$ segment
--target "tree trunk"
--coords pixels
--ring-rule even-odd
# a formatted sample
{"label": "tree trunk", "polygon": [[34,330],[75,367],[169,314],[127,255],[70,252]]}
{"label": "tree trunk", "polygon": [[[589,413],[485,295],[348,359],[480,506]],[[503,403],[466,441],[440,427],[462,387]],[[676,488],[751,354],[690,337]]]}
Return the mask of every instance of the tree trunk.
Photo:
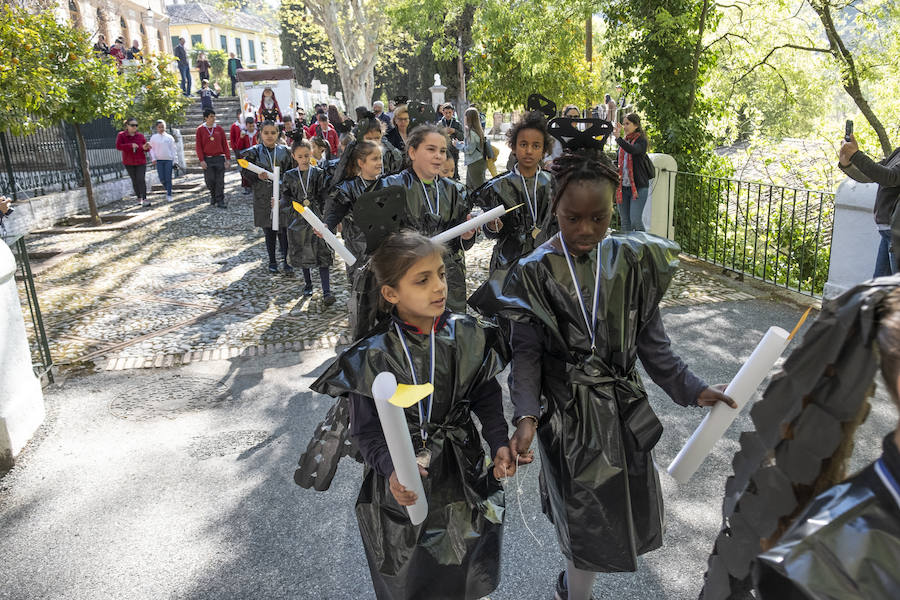
{"label": "tree trunk", "polygon": [[315,23],[322,27],[328,38],[333,51],[348,113],[353,114],[353,110],[358,106],[370,107],[374,88],[374,67],[377,61],[378,37],[381,27],[380,11],[368,11],[364,0],[308,0],[304,3]]}
{"label": "tree trunk", "polygon": [[857,71],[853,56],[846,47],[836,28],[831,15],[830,4],[826,1],[818,1],[810,0],[810,5],[819,17],[824,27],[832,56],[843,66],[841,78],[844,89],[853,100],[877,135],[885,157],[889,156],[893,150],[891,141],[884,127],[863,95],[861,90]]}
{"label": "tree trunk", "polygon": [[693,57],[692,66],[692,75],[691,90],[685,115],[690,115],[696,102],[700,61],[704,47],[703,42],[703,38],[710,6],[709,0],[704,0],[701,12],[698,28],[698,35]]}
{"label": "tree trunk", "polygon": [[[590,10],[586,18],[585,29],[585,58],[589,72],[592,72],[593,39],[592,26],[592,15]],[[591,108],[592,100],[590,96],[586,96],[586,100],[584,116],[589,118],[591,115]]]}
{"label": "tree trunk", "polygon": [[97,206],[95,201],[90,173],[90,169],[86,150],[86,146],[81,129],[79,124],[74,124],[76,136],[79,146],[79,153],[80,165],[84,181],[91,219],[94,226],[98,226],[102,223],[99,214]]}
{"label": "tree trunk", "polygon": [[462,115],[467,107],[467,98],[465,72],[464,57],[464,51],[462,37],[462,33],[459,32],[458,39],[457,71],[459,82],[457,105],[458,114]]}

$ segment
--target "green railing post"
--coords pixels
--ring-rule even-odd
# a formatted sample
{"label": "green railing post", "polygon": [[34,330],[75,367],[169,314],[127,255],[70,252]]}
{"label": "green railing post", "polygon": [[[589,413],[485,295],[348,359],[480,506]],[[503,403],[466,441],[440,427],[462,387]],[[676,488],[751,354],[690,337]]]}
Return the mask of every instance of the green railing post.
{"label": "green railing post", "polygon": [[38,351],[44,371],[37,376],[42,377],[46,375],[50,383],[54,382],[52,370],[53,364],[48,342],[40,309],[24,236],[16,240],[17,256],[22,272],[22,277],[25,284],[28,303],[37,342]]}

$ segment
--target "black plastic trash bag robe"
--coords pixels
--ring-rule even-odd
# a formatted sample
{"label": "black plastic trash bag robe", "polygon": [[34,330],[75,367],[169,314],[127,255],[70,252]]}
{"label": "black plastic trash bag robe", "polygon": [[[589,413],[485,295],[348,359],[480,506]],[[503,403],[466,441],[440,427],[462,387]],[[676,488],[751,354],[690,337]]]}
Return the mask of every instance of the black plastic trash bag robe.
{"label": "black plastic trash bag robe", "polygon": [[[546,355],[542,367],[542,410],[537,433],[541,451],[541,488],[544,511],[555,525],[561,550],[580,569],[602,572],[635,571],[637,556],[662,546],[663,508],[659,480],[650,455],[663,430],[651,407],[635,366],[637,334],[654,313],[677,267],[677,244],[645,234],[607,237],[602,244],[602,269],[595,352],[580,309],[564,255],[550,240],[506,273],[497,272],[470,299],[469,303],[484,314],[537,325],[543,332]],[[573,260],[588,304],[593,294],[597,250]]]}

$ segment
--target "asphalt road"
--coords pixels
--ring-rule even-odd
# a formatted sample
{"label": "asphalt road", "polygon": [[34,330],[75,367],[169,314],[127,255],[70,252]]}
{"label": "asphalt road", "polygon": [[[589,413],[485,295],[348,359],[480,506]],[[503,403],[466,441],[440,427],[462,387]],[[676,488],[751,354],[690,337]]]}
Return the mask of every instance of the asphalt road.
{"label": "asphalt road", "polygon": [[[309,392],[308,385],[334,355],[329,349],[302,353],[192,364],[180,369],[99,373],[70,379],[47,391],[48,420],[13,470],[0,480],[0,599],[250,598],[358,599],[374,597],[353,510],[362,468],[346,458],[329,492],[303,491],[292,482],[293,469],[314,428],[331,405],[331,399]],[[696,598],[701,586],[706,559],[720,523],[721,498],[739,432],[751,426],[743,415],[690,483],[681,486],[662,473],[668,523],[664,547],[644,557],[637,573],[598,576],[594,598]],[[729,381],[770,324],[791,328],[801,311],[794,306],[761,300],[665,309],[663,317],[676,351],[709,383]],[[510,484],[502,563],[502,582],[492,599],[551,598],[557,573],[564,567],[551,526],[539,511],[536,467],[530,468],[520,479],[521,495]],[[648,382],[652,401],[666,429],[655,454],[658,465],[666,466],[701,419],[703,410],[679,408]],[[896,412],[880,388],[868,421],[860,431],[853,466],[861,466],[879,454],[881,437],[896,425]]]}

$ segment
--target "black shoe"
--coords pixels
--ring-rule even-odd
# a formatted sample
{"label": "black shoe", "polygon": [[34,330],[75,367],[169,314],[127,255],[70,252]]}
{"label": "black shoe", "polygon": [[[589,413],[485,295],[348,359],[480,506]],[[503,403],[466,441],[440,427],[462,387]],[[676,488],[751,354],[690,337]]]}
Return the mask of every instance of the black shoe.
{"label": "black shoe", "polygon": [[[561,571],[558,577],[554,599],[555,600],[568,600],[569,595],[568,590],[566,583],[566,571]],[[591,596],[591,600],[593,600],[593,596]]]}
{"label": "black shoe", "polygon": [[288,261],[283,261],[282,264],[282,268],[284,275],[289,276],[293,276],[294,274],[294,269],[286,262]]}
{"label": "black shoe", "polygon": [[302,295],[306,297],[311,296],[313,293],[313,286],[310,284],[305,286],[303,290]]}
{"label": "black shoe", "polygon": [[217,204],[218,208],[222,209],[226,209],[227,207],[227,205],[223,202]]}
{"label": "black shoe", "polygon": [[323,298],[323,302],[325,306],[330,306],[336,303],[336,299],[334,295],[330,293],[326,293]]}
{"label": "black shoe", "polygon": [[269,272],[278,274],[278,270],[277,263],[269,263],[268,268]]}

